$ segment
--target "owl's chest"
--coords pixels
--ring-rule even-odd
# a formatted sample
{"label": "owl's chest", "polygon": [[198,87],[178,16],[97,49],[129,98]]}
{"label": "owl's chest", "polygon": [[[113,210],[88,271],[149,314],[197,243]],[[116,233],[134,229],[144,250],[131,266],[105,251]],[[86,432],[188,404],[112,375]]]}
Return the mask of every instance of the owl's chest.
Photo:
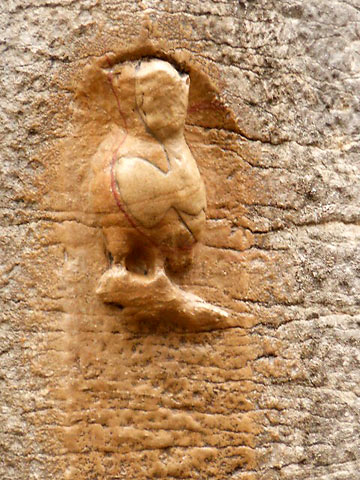
{"label": "owl's chest", "polygon": [[144,227],[151,228],[157,224],[171,208],[183,211],[191,215],[197,215],[206,205],[205,190],[197,168],[185,161],[169,161],[169,169],[165,172],[152,163],[147,158],[137,157],[120,157],[115,166],[115,177],[118,190],[125,209]]}

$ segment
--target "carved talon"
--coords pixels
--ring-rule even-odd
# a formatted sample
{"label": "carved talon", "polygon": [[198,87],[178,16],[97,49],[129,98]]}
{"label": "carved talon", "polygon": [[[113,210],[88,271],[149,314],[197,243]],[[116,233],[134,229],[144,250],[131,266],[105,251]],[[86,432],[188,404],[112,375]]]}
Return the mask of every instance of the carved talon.
{"label": "carved talon", "polygon": [[165,291],[169,281],[162,271],[158,270],[147,275],[143,275],[128,271],[124,266],[116,265],[104,273],[99,282],[96,292],[103,301],[107,303],[116,303],[124,306],[137,305],[141,305],[145,300],[147,303],[156,292]]}
{"label": "carved talon", "polygon": [[96,293],[106,303],[112,303],[119,304],[125,307],[124,313],[129,315],[135,320],[160,318],[169,319],[182,327],[199,330],[217,328],[224,328],[231,325],[229,313],[222,309],[206,302],[197,296],[182,290],[170,281],[163,269],[158,269],[151,274],[146,276],[127,271],[124,266],[114,266],[101,277]]}

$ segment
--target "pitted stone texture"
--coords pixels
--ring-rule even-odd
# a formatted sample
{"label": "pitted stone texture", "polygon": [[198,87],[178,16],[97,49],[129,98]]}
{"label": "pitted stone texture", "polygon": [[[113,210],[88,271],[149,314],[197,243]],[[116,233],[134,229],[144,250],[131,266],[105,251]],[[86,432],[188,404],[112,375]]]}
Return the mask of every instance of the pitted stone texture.
{"label": "pitted stone texture", "polygon": [[[0,475],[1,479],[183,478],[321,480],[358,480],[359,458],[358,324],[359,320],[359,159],[359,76],[358,35],[360,16],[357,1],[176,1],[13,1],[1,6],[0,19],[3,43],[1,78],[2,105],[1,286],[1,454]],[[204,158],[201,168],[212,203],[209,207],[207,235],[194,272],[182,280],[191,290],[227,308],[237,308],[247,319],[243,329],[185,335],[131,331],[117,321],[117,313],[107,316],[92,309],[93,278],[88,274],[103,253],[95,219],[84,213],[82,199],[72,194],[86,175],[87,158],[74,158],[72,165],[60,165],[62,141],[73,137],[80,108],[74,97],[74,80],[94,58],[149,39],[161,43],[168,53],[183,53],[196,60],[206,74],[221,88],[221,97],[238,115],[240,134],[221,127],[211,116],[190,111],[186,134],[197,158]],[[37,178],[42,174],[53,180],[39,190]],[[85,140],[78,131],[76,145]]]}

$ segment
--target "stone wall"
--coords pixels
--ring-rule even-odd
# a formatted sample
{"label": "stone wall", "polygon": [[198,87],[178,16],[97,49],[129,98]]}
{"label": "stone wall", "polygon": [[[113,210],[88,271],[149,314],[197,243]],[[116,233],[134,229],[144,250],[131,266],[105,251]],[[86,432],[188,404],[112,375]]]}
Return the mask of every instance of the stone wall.
{"label": "stone wall", "polygon": [[[1,44],[1,197],[0,422],[0,477],[5,480],[42,479],[213,479],[357,480],[359,473],[359,239],[359,48],[360,14],[356,0],[159,1],[81,0],[11,0],[0,6]],[[101,102],[111,94],[100,74],[108,58],[114,64],[149,55],[175,62],[191,74],[192,93],[185,134],[206,183],[208,201],[207,232],[192,267],[174,278],[180,286],[231,312],[238,320],[232,328],[177,332],[169,322],[136,323],[124,319],[118,306],[104,306],[93,292],[105,265],[103,239],[98,219],[87,203],[89,168],[109,125],[122,125],[114,102],[108,111]],[[190,107],[206,103],[204,110]]]}

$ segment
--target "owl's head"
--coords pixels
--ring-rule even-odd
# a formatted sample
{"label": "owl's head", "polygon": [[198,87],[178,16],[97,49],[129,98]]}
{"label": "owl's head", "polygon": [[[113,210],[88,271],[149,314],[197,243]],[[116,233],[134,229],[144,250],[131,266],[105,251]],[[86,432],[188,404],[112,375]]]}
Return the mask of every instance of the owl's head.
{"label": "owl's head", "polygon": [[188,75],[179,73],[171,64],[165,61],[156,59],[142,60],[138,66],[136,73],[136,100],[140,115],[148,129],[161,141],[167,138],[175,136],[183,133],[188,104],[188,97],[190,80]]}

